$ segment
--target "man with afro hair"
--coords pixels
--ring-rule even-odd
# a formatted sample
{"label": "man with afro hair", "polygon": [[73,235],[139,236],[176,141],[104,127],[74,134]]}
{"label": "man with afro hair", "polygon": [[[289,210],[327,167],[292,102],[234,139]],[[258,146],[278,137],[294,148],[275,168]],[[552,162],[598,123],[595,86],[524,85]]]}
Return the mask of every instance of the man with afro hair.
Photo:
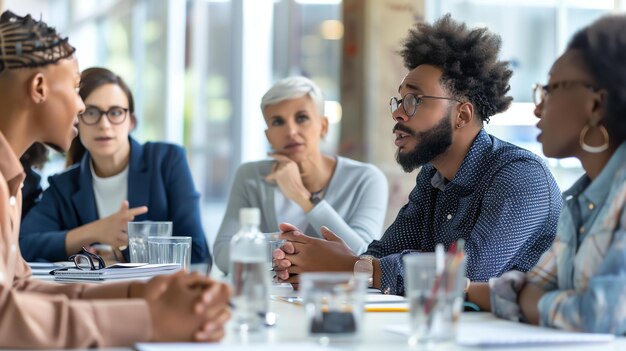
{"label": "man with afro hair", "polygon": [[289,224],[281,224],[282,237],[290,241],[274,253],[278,278],[297,284],[297,274],[308,271],[372,271],[372,286],[393,294],[404,294],[402,256],[410,252],[433,252],[439,242],[447,249],[459,239],[464,239],[467,256],[467,277],[472,281],[486,281],[513,268],[523,271],[530,269],[553,241],[561,205],[560,192],[545,163],[532,153],[487,134],[482,126],[495,114],[506,110],[513,99],[507,95],[511,73],[507,63],[498,59],[501,44],[500,37],[484,28],[470,29],[446,15],[433,24],[419,23],[410,32],[401,51],[408,73],[399,85],[399,96],[390,99],[391,115],[396,123],[393,129],[397,151],[396,160],[407,173],[421,167],[408,201],[381,239],[372,242],[365,253],[351,252],[341,240],[327,228],[321,229],[326,240],[307,237]]}

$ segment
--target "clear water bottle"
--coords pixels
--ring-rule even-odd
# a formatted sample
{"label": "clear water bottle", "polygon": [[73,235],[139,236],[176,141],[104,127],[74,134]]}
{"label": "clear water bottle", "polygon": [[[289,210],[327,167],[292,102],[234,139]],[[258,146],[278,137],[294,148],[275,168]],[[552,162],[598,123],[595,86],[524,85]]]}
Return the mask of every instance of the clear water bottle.
{"label": "clear water bottle", "polygon": [[238,329],[242,331],[253,331],[259,329],[264,323],[268,308],[270,281],[268,274],[269,266],[267,255],[268,245],[264,235],[259,231],[260,217],[260,211],[256,208],[241,208],[240,213],[240,231],[233,236],[230,245],[230,259],[233,290],[234,322]]}

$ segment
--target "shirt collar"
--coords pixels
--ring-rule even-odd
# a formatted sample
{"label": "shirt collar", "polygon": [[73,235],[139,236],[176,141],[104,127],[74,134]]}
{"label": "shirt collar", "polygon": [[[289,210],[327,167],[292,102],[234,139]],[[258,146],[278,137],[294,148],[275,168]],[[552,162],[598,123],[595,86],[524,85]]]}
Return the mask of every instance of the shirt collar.
{"label": "shirt collar", "polygon": [[451,185],[466,189],[471,188],[475,185],[470,182],[474,174],[480,171],[480,167],[484,160],[487,152],[489,151],[492,145],[491,139],[487,132],[483,129],[481,129],[474,141],[452,181],[446,183],[445,179],[438,171],[431,177],[431,185],[443,191]]}
{"label": "shirt collar", "polygon": [[442,174],[438,171],[436,171],[433,175],[431,179],[431,185],[435,188],[440,190],[441,191],[445,191],[447,184],[449,183]]}
{"label": "shirt collar", "polygon": [[0,132],[0,172],[7,182],[11,196],[16,196],[21,187],[21,185],[25,177],[24,169],[19,161],[19,159],[14,152],[5,138],[2,132]]}
{"label": "shirt collar", "polygon": [[626,142],[621,144],[603,168],[600,173],[592,183],[586,174],[573,185],[568,191],[564,192],[565,199],[568,200],[578,195],[583,196],[585,199],[594,204],[600,204],[604,202],[610,190],[615,175],[622,165],[626,164]]}

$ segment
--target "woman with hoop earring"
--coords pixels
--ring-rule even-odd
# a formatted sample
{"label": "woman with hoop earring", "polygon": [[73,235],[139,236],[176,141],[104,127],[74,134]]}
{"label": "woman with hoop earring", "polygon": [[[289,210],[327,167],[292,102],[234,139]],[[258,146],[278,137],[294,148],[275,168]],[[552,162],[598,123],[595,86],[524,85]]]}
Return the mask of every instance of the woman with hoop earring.
{"label": "woman with hoop earring", "polygon": [[534,268],[527,273],[512,271],[490,281],[491,293],[490,307],[495,314],[506,319],[523,321],[549,327],[576,331],[622,335],[626,334],[626,309],[621,308],[626,298],[626,91],[625,39],[626,15],[615,15],[602,18],[575,34],[566,51],[552,66],[548,84],[535,87],[535,114],[540,120],[537,125],[541,132],[538,137],[546,156],[556,158],[577,157],[581,162],[586,173],[563,195],[564,205],[560,216],[556,239]]}

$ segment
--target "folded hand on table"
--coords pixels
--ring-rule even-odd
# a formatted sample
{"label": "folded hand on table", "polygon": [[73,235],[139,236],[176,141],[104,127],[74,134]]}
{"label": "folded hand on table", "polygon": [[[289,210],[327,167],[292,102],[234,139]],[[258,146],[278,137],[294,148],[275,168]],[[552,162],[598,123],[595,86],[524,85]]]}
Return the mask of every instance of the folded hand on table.
{"label": "folded hand on table", "polygon": [[130,298],[145,298],[150,306],[153,329],[152,341],[193,341],[210,342],[222,340],[224,333],[224,327],[231,315],[229,304],[231,290],[227,285],[210,279],[195,273],[180,272],[174,275],[158,276],[145,283],[136,282],[131,287]]}
{"label": "folded hand on table", "polygon": [[305,272],[328,271],[353,271],[354,264],[359,258],[355,256],[345,242],[326,227],[320,228],[324,239],[309,237],[298,230],[298,228],[290,224],[282,223],[279,227],[281,231],[280,238],[288,241],[281,248],[277,249],[273,252],[273,262],[278,280],[290,283],[297,289],[298,287],[298,274]]}

